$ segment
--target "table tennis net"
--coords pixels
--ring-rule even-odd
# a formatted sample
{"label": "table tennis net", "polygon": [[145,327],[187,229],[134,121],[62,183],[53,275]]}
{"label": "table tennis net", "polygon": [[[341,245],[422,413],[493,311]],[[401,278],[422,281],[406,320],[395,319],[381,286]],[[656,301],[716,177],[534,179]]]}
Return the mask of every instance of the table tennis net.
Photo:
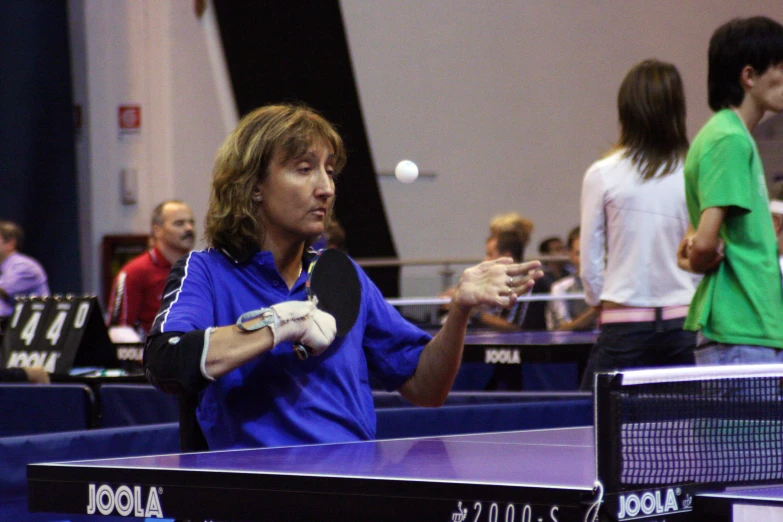
{"label": "table tennis net", "polygon": [[644,486],[684,484],[759,484],[783,481],[783,365],[677,369],[674,373],[661,370],[599,376],[597,381],[596,400],[596,436],[599,476],[619,489]]}

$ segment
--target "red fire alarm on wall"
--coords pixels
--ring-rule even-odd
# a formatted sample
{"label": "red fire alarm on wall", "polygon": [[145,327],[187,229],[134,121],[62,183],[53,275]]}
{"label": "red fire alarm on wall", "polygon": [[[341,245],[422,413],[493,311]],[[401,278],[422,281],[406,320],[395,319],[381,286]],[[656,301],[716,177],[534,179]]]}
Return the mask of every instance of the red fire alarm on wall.
{"label": "red fire alarm on wall", "polygon": [[118,108],[118,126],[121,131],[139,131],[141,128],[141,109],[139,105],[120,105]]}

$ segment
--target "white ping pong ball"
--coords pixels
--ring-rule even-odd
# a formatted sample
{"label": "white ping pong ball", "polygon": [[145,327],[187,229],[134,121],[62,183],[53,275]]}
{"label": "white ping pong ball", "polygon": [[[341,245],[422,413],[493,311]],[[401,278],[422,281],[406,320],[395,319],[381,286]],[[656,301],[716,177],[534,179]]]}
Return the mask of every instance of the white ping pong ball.
{"label": "white ping pong ball", "polygon": [[409,160],[404,160],[399,162],[395,168],[395,175],[398,180],[403,183],[412,183],[417,179],[419,172],[417,165],[413,162]]}

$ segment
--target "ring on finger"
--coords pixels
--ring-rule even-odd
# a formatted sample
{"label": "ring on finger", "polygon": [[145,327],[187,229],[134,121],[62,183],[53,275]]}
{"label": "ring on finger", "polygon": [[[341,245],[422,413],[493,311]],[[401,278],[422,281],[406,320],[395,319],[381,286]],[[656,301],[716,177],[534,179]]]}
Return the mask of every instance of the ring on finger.
{"label": "ring on finger", "polygon": [[509,286],[509,287],[513,285],[514,281],[513,277],[509,276],[508,275],[506,282],[507,286]]}

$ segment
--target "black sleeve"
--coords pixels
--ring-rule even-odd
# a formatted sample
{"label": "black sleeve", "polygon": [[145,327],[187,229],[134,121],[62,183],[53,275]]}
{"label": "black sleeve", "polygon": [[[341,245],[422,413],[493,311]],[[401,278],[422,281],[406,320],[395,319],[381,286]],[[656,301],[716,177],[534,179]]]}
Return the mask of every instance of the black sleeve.
{"label": "black sleeve", "polygon": [[157,388],[167,393],[181,395],[198,393],[206,387],[210,381],[201,374],[201,359],[204,348],[204,340],[205,330],[196,330],[187,333],[179,332],[167,332],[150,336],[147,340],[143,356],[145,375],[148,381]]}

